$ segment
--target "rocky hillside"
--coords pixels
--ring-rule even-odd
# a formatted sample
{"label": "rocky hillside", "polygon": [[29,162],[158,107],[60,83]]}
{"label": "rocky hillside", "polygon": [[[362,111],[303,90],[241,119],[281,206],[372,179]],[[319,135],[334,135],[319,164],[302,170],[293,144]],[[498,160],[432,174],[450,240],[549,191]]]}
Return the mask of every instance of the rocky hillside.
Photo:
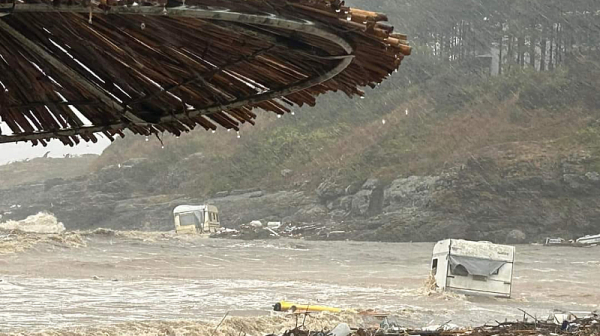
{"label": "rocky hillside", "polygon": [[[147,185],[144,176],[145,160],[132,160],[102,169],[96,173],[70,180],[52,179],[40,184],[26,185],[1,191],[0,202],[5,218],[20,218],[39,211],[51,211],[70,229],[91,229],[99,227],[134,230],[172,230],[171,212],[175,205],[208,201],[221,209],[223,223],[232,228],[255,219],[289,222],[296,224],[315,223],[329,231],[342,231],[329,239],[344,239],[390,241],[429,241],[451,237],[514,243],[538,241],[549,235],[558,235],[569,238],[597,232],[600,219],[600,174],[587,170],[588,164],[594,160],[589,153],[581,152],[556,160],[546,154],[553,151],[553,143],[510,143],[479,153],[462,164],[437,175],[400,177],[388,182],[373,178],[346,185],[332,179],[322,181],[315,190],[308,190],[302,185],[277,191],[254,189],[222,191],[209,199],[197,199],[181,194],[140,193]],[[523,152],[534,153],[526,159],[517,153]],[[323,234],[311,238],[323,239]]]}

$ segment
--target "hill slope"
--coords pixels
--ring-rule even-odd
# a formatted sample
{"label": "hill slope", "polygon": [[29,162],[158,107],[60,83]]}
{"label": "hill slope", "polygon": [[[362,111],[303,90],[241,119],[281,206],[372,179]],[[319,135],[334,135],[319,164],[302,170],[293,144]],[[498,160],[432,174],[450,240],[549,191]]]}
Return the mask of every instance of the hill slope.
{"label": "hill slope", "polygon": [[[235,133],[223,132],[211,133],[199,131],[177,138],[164,138],[164,150],[157,139],[125,138],[110,146],[95,163],[96,169],[132,158],[148,158],[156,178],[150,177],[149,186],[164,192],[174,191],[207,196],[223,190],[254,188],[277,189],[310,181],[308,185],[315,188],[323,179],[334,177],[345,183],[373,177],[388,181],[400,176],[439,174],[448,168],[462,164],[474,156],[528,143],[553,143],[545,155],[550,160],[557,160],[584,149],[595,157],[598,153],[596,138],[598,128],[595,122],[600,116],[600,102],[593,94],[600,84],[593,74],[600,73],[596,68],[585,78],[586,62],[552,72],[522,71],[499,77],[489,77],[476,74],[466,74],[460,69],[440,69],[440,74],[421,84],[393,89],[396,81],[404,81],[411,76],[402,73],[388,82],[389,87],[370,92],[365,100],[343,100],[338,97],[323,97],[320,107],[303,109],[280,119],[263,115],[258,126],[243,128],[238,137]],[[515,155],[526,157],[536,154],[517,150]],[[597,169],[595,163],[590,162],[589,170]]]}
{"label": "hill slope", "polygon": [[4,165],[0,165],[0,189],[4,189],[23,184],[35,183],[54,178],[71,178],[83,175],[89,173],[89,167],[97,160],[97,155],[83,155],[81,156],[75,156],[67,158],[37,158],[25,161],[14,162]]}

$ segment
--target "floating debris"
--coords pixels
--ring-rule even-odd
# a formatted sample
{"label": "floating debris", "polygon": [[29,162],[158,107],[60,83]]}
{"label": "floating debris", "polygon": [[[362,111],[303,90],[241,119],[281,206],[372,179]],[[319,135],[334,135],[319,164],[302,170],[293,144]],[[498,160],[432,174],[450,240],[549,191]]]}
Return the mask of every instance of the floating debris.
{"label": "floating debris", "polygon": [[[282,336],[307,336],[311,335],[336,336],[467,336],[525,336],[529,335],[544,336],[569,335],[586,336],[597,336],[600,332],[600,321],[597,313],[593,312],[579,318],[574,313],[553,314],[546,320],[542,321],[525,312],[523,321],[507,322],[497,322],[493,325],[486,325],[472,328],[460,327],[453,324],[449,321],[441,325],[436,325],[413,329],[401,326],[390,316],[385,316],[377,327],[350,327],[345,323],[340,323],[330,331],[313,331],[307,330],[302,325],[283,333]],[[557,320],[557,316],[567,316],[567,319]]]}
{"label": "floating debris", "polygon": [[543,245],[546,246],[555,246],[578,247],[594,247],[600,245],[600,235],[586,235],[588,236],[581,237],[575,240],[568,240],[561,238],[546,238]]}

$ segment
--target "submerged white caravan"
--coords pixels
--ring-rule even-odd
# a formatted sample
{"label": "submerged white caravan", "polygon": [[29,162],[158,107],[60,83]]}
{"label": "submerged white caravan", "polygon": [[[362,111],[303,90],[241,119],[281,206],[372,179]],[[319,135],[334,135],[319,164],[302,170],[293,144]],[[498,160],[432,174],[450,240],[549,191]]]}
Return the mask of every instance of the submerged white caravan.
{"label": "submerged white caravan", "polygon": [[588,235],[577,239],[576,242],[576,243],[585,244],[600,244],[600,234],[598,235]]}
{"label": "submerged white caravan", "polygon": [[472,295],[484,295],[509,298],[511,294],[515,248],[511,246],[494,244],[487,242],[476,242],[463,240],[447,239],[436,243],[433,250],[431,268],[437,287],[443,290],[449,290]]}
{"label": "submerged white caravan", "polygon": [[175,208],[173,212],[175,229],[176,233],[201,234],[208,234],[216,232],[220,227],[220,221],[217,207],[212,205],[180,205]]}

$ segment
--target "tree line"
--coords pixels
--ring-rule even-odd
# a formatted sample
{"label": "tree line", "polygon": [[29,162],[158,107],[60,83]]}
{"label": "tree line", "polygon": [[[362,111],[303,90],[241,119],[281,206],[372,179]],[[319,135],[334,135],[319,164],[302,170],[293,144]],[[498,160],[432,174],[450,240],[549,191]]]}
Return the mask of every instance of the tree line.
{"label": "tree line", "polygon": [[591,56],[598,60],[600,44],[600,1],[596,0],[405,0],[383,0],[376,3],[364,0],[356,0],[351,3],[389,14],[397,30],[408,33],[417,55],[428,56],[440,61],[451,62],[470,60],[477,56],[492,55],[500,65],[497,71],[501,73],[516,68],[533,68],[539,71],[551,70],[580,55]]}

